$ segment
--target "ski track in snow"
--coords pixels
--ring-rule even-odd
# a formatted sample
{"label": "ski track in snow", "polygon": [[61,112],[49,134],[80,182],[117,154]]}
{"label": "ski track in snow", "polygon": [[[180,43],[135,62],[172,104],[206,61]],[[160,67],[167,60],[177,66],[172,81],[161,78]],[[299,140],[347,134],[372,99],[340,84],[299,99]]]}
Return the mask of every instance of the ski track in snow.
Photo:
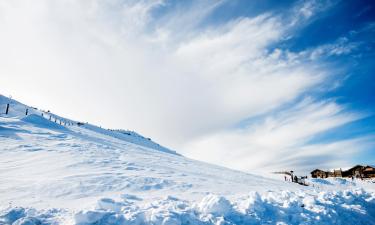
{"label": "ski track in snow", "polygon": [[[158,224],[162,225],[197,224],[375,224],[375,183],[357,181],[353,182],[344,179],[310,180],[311,186],[307,187],[232,170],[189,159],[182,156],[134,133],[124,134],[114,131],[110,131],[88,124],[81,126],[63,126],[40,116],[40,111],[30,109],[30,115],[24,116],[25,105],[12,100],[12,111],[8,116],[0,114],[0,224]],[[10,100],[0,95],[0,110]]]}

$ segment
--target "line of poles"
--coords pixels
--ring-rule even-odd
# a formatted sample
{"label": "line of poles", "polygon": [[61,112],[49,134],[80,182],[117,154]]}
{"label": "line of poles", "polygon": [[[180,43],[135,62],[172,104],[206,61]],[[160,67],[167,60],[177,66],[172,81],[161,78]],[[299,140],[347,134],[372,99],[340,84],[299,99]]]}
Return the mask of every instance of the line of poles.
{"label": "line of poles", "polygon": [[[59,124],[62,125],[66,126],[66,125],[70,126],[76,124],[71,121],[63,120],[60,118],[54,117],[53,118],[51,114],[46,114],[50,117],[47,117],[49,121],[54,121],[54,122]],[[11,104],[7,103],[5,113],[7,116],[9,113],[10,105]],[[26,108],[25,111],[25,112],[26,117],[29,113],[29,108]],[[45,118],[44,116],[44,112],[41,112],[41,116],[44,118]],[[46,112],[49,113],[49,112],[50,111]]]}

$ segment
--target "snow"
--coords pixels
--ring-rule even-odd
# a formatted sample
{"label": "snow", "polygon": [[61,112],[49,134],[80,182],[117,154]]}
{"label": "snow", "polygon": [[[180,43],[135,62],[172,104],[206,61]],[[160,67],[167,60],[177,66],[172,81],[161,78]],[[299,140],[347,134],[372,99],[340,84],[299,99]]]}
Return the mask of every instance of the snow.
{"label": "snow", "polygon": [[133,131],[115,130],[106,130],[96,126],[88,124],[84,124],[83,127],[87,129],[92,131],[119,139],[145,147],[169,153],[177,154],[176,152],[160,145],[154,142],[150,139],[144,137]]}
{"label": "snow", "polygon": [[[254,192],[230,202],[226,197],[209,194],[199,202],[192,204],[188,201],[170,197],[142,204],[125,200],[117,201],[107,198],[98,200],[95,208],[90,210],[82,210],[75,213],[73,221],[60,221],[66,211],[57,210],[43,211],[39,212],[33,209],[15,208],[8,210],[2,217],[2,222],[10,224],[21,224],[20,222],[29,221],[29,224],[41,224],[51,220],[56,223],[94,224],[98,225],[111,224],[143,224],[164,225],[169,224],[173,225],[190,224],[288,224],[374,224],[375,202],[375,195],[360,189],[349,191],[342,191],[322,192],[318,194],[285,191],[278,193],[272,191],[261,194]],[[38,223],[31,223],[38,220]]]}
{"label": "snow", "polygon": [[[30,109],[29,115],[25,116],[26,105],[0,95],[0,111],[4,110],[7,103],[11,102],[9,115],[0,114],[0,224],[148,224],[288,224],[375,224],[375,184],[369,181],[338,179],[309,179],[307,187],[277,179],[271,179],[237,171],[189,159],[134,132],[122,130],[108,130],[89,124],[77,126],[76,122],[53,114]],[[49,120],[49,115],[75,124],[64,126]]]}
{"label": "snow", "polygon": [[63,130],[67,130],[65,127],[57,123],[52,122],[41,116],[34,114],[30,114],[32,115],[27,115],[20,120],[29,123],[31,123],[33,126],[50,129],[52,130],[54,129]]}
{"label": "snow", "polygon": [[232,208],[231,204],[228,200],[223,197],[211,194],[208,194],[208,195],[204,197],[197,207],[199,211],[205,213],[205,214],[220,215],[226,215],[230,213]]}

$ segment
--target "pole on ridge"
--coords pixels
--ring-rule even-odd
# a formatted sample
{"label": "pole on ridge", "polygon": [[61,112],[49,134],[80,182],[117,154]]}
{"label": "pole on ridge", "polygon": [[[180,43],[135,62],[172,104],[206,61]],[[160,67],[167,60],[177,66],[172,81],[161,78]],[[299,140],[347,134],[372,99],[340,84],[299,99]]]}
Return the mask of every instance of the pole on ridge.
{"label": "pole on ridge", "polygon": [[9,103],[7,103],[6,111],[5,114],[8,114],[9,110]]}

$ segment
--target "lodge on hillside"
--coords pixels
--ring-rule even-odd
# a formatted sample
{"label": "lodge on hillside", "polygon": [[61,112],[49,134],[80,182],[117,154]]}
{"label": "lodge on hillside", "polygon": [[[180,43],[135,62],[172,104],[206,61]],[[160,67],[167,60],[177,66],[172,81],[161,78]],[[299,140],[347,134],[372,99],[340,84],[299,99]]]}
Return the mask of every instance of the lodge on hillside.
{"label": "lodge on hillside", "polygon": [[352,178],[350,177],[357,178],[375,178],[375,166],[365,165],[367,166],[357,165],[345,171],[338,169],[340,170],[326,171],[318,169],[313,170],[311,173],[312,178],[318,178],[337,177],[347,177]]}
{"label": "lodge on hillside", "polygon": [[312,171],[311,174],[312,178],[327,178],[328,176],[328,172],[318,169],[316,169]]}

